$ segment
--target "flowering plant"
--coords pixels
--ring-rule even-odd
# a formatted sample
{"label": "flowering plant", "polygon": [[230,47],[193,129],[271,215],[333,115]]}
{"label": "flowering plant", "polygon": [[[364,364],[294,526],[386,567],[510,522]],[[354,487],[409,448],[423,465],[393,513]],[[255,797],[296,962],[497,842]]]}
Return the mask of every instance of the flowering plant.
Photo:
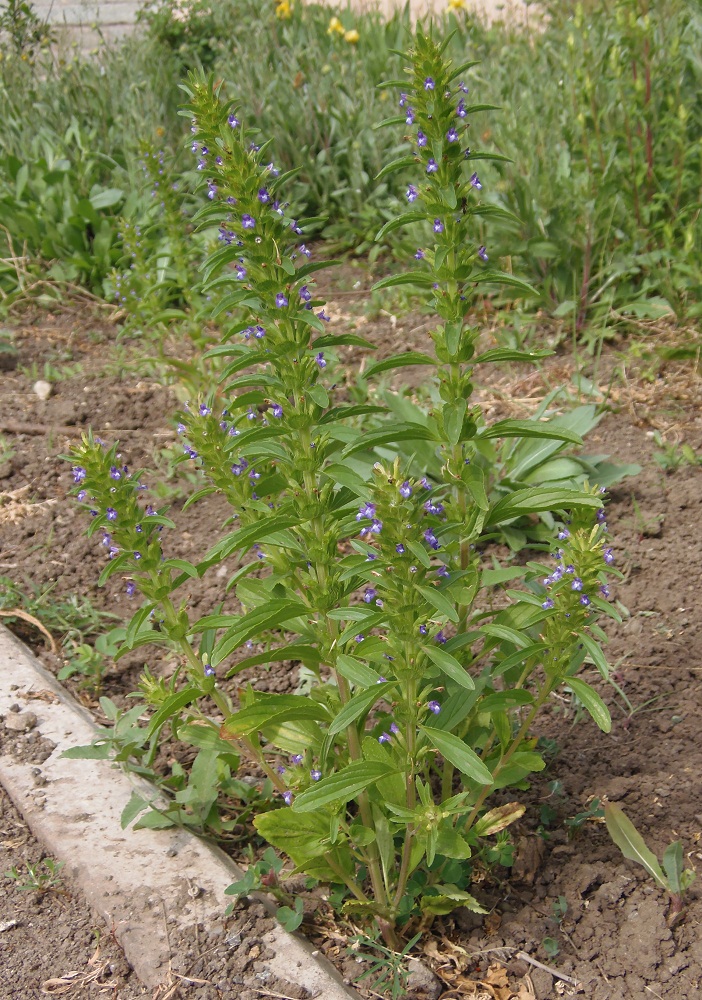
{"label": "flowering plant", "polygon": [[[336,346],[366,344],[357,335],[332,333],[312,276],[329,262],[311,260],[302,222],[288,216],[281,194],[286,181],[269,161],[270,153],[234,106],[221,103],[214,83],[192,76],[187,87],[193,146],[211,201],[199,214],[200,225],[219,224],[221,244],[203,264],[204,290],[218,290],[212,314],[223,326],[222,342],[208,354],[224,361],[219,388],[179,415],[185,458],[199,465],[208,483],[189,502],[215,490],[229,500],[235,525],[197,565],[166,556],[161,532],[173,525],[162,511],[140,504],[141,476],[126,469],[116,452],[87,437],[74,456],[75,483],[111,556],[101,579],[122,571],[145,601],[127,629],[124,650],[164,640],[179,652],[185,684],[154,695],[153,732],[170,717],[198,746],[254,759],[278,792],[282,808],[260,814],[253,822],[260,835],[291,858],[296,870],[335,885],[346,910],[377,921],[390,945],[396,943],[396,924],[425,923],[457,906],[481,909],[469,891],[472,874],[495,856],[489,837],[498,836],[525,811],[516,801],[484,811],[491,792],[516,785],[545,765],[530,731],[538,712],[558,686],[567,684],[605,732],[611,723],[598,693],[575,675],[587,654],[606,677],[597,615],[612,614],[604,571],[614,556],[606,541],[602,497],[596,488],[492,489],[488,474],[491,441],[505,436],[578,441],[569,431],[529,421],[501,421],[488,427],[478,406],[470,404],[473,365],[534,357],[503,349],[476,355],[477,331],[464,320],[476,283],[517,280],[482,266],[489,252],[472,239],[471,219],[491,212],[474,199],[481,186],[474,162],[485,155],[463,149],[467,118],[483,107],[466,103],[465,66],[454,69],[431,38],[419,32],[402,86],[400,122],[409,125],[418,151],[402,161],[418,165],[424,179],[407,188],[412,210],[388,225],[428,221],[432,239],[417,255],[424,267],[381,281],[377,287],[413,283],[431,292],[440,323],[433,335],[437,357],[408,353],[371,365],[370,374],[419,363],[435,372],[441,402],[426,420],[364,424],[381,407],[343,403],[324,375]],[[555,566],[531,561],[524,569],[524,590],[507,590],[499,611],[487,611],[481,599],[489,580],[482,570],[478,545],[496,527],[529,513],[570,511],[558,532]],[[243,562],[229,583],[242,607],[190,621],[185,597],[177,607],[173,593],[236,552]],[[223,682],[245,669],[282,660],[303,663],[311,680],[307,693],[271,694],[246,689],[234,711]],[[430,479],[411,460],[377,461],[374,449],[407,442],[441,457],[441,472]],[[256,641],[266,646],[231,662]]]}

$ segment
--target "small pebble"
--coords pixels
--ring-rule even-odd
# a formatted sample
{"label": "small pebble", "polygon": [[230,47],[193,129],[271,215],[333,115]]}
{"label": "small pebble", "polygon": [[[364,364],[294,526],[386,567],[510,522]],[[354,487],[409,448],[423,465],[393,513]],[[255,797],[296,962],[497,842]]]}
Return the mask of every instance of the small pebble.
{"label": "small pebble", "polygon": [[33,384],[33,390],[35,394],[40,400],[45,401],[49,399],[53,391],[53,386],[48,382],[44,380],[39,380]]}
{"label": "small pebble", "polygon": [[8,714],[4,723],[7,730],[18,732],[27,732],[35,727],[37,723],[37,716],[32,712]]}

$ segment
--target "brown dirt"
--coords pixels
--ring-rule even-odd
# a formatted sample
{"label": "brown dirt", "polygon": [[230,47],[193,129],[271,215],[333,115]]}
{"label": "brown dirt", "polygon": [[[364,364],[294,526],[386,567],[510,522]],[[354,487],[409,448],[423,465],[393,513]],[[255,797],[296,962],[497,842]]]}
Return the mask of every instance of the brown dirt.
{"label": "brown dirt", "polygon": [[[438,950],[429,947],[428,960],[458,997],[474,995],[467,984],[486,977],[491,959],[511,960],[512,982],[529,971],[537,998],[575,995],[571,986],[514,959],[517,948],[579,982],[591,1000],[693,1000],[702,978],[701,888],[689,891],[687,919],[671,931],[666,922],[667,901],[641,869],[622,859],[599,820],[588,820],[571,840],[565,822],[584,810],[594,797],[619,801],[659,856],[670,841],[681,838],[689,867],[701,867],[702,814],[699,799],[702,750],[698,737],[702,698],[702,542],[697,527],[702,517],[702,470],[687,465],[667,474],[654,463],[654,427],[702,452],[701,381],[689,366],[661,367],[647,382],[629,359],[628,382],[615,381],[612,393],[620,412],[608,415],[588,441],[588,451],[606,451],[616,461],[641,463],[644,472],[614,489],[608,519],[622,579],[614,595],[628,611],[622,625],[609,627],[609,658],[623,696],[593,680],[610,706],[615,725],[607,737],[575,713],[567,697],[554,702],[539,722],[537,733],[551,740],[556,759],[533,783],[526,823],[516,831],[517,863],[509,883],[475,888],[492,910],[484,920],[465,913],[437,925]],[[52,428],[92,426],[104,436],[117,427],[131,466],[150,465],[169,438],[159,437],[176,402],[172,391],[126,370],[104,376],[104,340],[115,336],[109,327],[95,328],[102,339],[91,339],[86,323],[44,316],[17,329],[21,365],[80,361],[85,372],[55,383],[55,394],[43,404],[31,393],[36,371],[0,373],[1,425],[29,423],[46,433],[6,435],[16,454],[0,471],[0,491],[29,486],[32,500],[59,499],[39,516],[0,526],[0,574],[41,587],[53,585],[52,597],[79,594],[122,618],[133,610],[119,580],[98,591],[95,581],[105,557],[98,542],[84,539],[82,515],[66,500],[70,477],[60,457],[71,437]],[[339,317],[379,343],[380,353],[425,347],[427,318],[415,315],[398,320],[370,313],[349,272],[334,301]],[[558,356],[548,365],[544,377],[525,371],[505,377],[497,374],[481,394],[492,417],[525,415],[544,392],[544,383],[564,384],[572,374],[572,359]],[[209,498],[198,505],[196,518],[180,511],[189,483],[172,478],[175,531],[171,533],[172,555],[190,558],[206,549],[227,513],[220,501]],[[39,950],[60,957],[49,969],[85,968],[89,954],[89,921],[80,916],[74,928],[81,954],[48,940],[49,920],[38,925]],[[107,677],[107,691],[118,702],[133,688],[146,654],[120,660]],[[192,585],[191,613],[206,613],[221,599],[228,572]],[[251,678],[257,686],[283,691],[298,682],[287,664]],[[603,386],[621,360],[612,352],[598,370]],[[343,966],[343,946],[331,936],[324,948]],[[148,651],[152,670],[169,670],[167,657]],[[194,974],[210,979],[211,968],[205,961]],[[37,636],[25,630],[23,636],[41,644]],[[203,998],[230,994],[198,992]]]}

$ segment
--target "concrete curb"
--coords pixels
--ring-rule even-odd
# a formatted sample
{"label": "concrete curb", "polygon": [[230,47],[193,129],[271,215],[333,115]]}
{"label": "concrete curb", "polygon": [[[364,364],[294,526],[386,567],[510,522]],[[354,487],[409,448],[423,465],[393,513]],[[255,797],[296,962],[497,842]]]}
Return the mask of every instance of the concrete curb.
{"label": "concrete curb", "polygon": [[[139,979],[150,988],[168,980],[170,953],[164,915],[178,928],[221,923],[227,899],[222,893],[228,884],[242,877],[242,872],[224,853],[184,830],[148,831],[121,830],[120,816],[135,786],[128,775],[104,761],[61,759],[62,750],[91,742],[96,729],[87,712],[79,706],[24,645],[0,625],[0,714],[6,716],[14,703],[37,717],[32,730],[57,745],[41,766],[41,786],[35,783],[37,768],[32,762],[17,761],[10,753],[0,751],[0,781],[32,830],[53,857],[62,861],[92,907],[114,933]],[[267,962],[271,973],[306,989],[318,1000],[348,1000],[359,995],[347,989],[331,964],[315,954],[308,942],[278,926],[264,937],[275,957]]]}

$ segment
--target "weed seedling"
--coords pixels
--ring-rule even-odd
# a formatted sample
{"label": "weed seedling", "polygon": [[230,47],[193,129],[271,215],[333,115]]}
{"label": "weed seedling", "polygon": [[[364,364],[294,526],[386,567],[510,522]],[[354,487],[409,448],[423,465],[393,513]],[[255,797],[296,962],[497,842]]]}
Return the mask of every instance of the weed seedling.
{"label": "weed seedling", "polygon": [[51,891],[64,894],[60,872],[64,864],[51,858],[46,858],[35,864],[29,862],[25,863],[24,869],[14,866],[3,874],[10,880],[14,883],[16,889],[26,891],[34,891],[42,894]]}

